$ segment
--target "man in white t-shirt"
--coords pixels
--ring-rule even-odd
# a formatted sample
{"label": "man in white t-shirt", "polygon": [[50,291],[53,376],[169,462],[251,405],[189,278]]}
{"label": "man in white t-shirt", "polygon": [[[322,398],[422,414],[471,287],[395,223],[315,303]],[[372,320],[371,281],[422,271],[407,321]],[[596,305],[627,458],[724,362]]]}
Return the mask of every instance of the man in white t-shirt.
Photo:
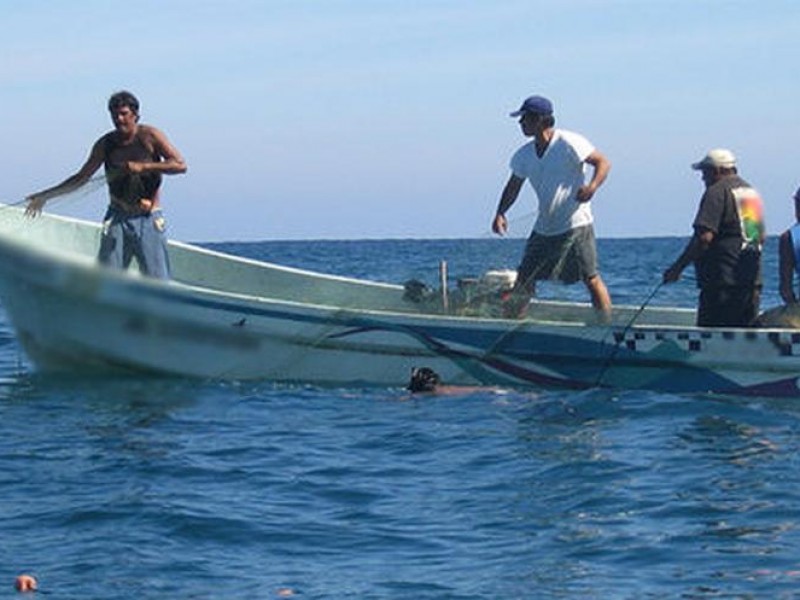
{"label": "man in white t-shirt", "polygon": [[[552,102],[541,96],[531,96],[510,116],[518,117],[523,134],[534,139],[517,150],[510,161],[511,175],[503,190],[492,225],[493,232],[501,235],[506,233],[508,224],[505,214],[517,199],[524,182],[528,180],[536,193],[539,203],[538,216],[526,245],[524,256],[518,268],[517,279],[508,306],[507,316],[525,317],[530,298],[535,294],[535,281],[547,279],[571,283],[583,281],[590,293],[592,304],[606,319],[611,313],[611,299],[597,269],[597,255],[590,201],[610,171],[610,162],[584,137],[576,133],[555,128]],[[593,166],[592,178],[586,183],[586,164]]]}

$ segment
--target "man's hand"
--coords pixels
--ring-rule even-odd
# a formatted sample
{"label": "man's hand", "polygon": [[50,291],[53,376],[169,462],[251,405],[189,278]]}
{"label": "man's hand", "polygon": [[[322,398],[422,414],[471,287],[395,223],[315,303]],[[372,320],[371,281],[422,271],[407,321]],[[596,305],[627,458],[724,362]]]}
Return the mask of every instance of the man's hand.
{"label": "man's hand", "polygon": [[25,214],[27,217],[34,218],[41,214],[43,208],[47,200],[39,196],[35,195],[31,195],[26,198],[28,202],[27,206],[25,210]]}
{"label": "man's hand", "polygon": [[680,278],[682,270],[674,264],[664,271],[662,279],[663,283],[672,283],[677,282]]}
{"label": "man's hand", "polygon": [[132,174],[140,174],[146,172],[146,164],[142,162],[134,161],[128,161],[124,163],[124,169],[127,173]]}
{"label": "man's hand", "polygon": [[578,202],[586,202],[590,201],[594,194],[596,190],[596,188],[590,184],[581,186],[578,190],[576,197]]}
{"label": "man's hand", "polygon": [[492,224],[492,231],[496,234],[500,235],[504,235],[507,231],[508,225],[506,217],[502,214],[498,213],[495,217]]}

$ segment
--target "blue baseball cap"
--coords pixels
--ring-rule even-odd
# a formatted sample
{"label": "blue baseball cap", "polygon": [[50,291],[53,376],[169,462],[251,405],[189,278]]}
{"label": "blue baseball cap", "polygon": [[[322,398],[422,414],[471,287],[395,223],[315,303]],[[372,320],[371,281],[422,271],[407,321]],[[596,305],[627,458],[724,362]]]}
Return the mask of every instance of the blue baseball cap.
{"label": "blue baseball cap", "polygon": [[529,97],[524,101],[519,110],[510,113],[510,117],[518,117],[526,113],[533,113],[541,115],[549,115],[553,113],[553,106],[550,100],[542,96],[535,95]]}

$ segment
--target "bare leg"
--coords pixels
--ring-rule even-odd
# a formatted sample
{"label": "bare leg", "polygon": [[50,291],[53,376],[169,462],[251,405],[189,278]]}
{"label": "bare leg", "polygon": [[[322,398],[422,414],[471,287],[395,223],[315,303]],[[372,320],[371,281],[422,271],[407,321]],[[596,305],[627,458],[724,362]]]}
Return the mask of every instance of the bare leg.
{"label": "bare leg", "polygon": [[611,299],[607,289],[599,274],[585,280],[585,284],[591,296],[592,304],[596,310],[610,316],[612,305]]}
{"label": "bare leg", "polygon": [[505,299],[503,307],[503,317],[513,319],[523,319],[527,316],[530,299],[535,296],[535,282],[530,282],[522,285],[515,285]]}

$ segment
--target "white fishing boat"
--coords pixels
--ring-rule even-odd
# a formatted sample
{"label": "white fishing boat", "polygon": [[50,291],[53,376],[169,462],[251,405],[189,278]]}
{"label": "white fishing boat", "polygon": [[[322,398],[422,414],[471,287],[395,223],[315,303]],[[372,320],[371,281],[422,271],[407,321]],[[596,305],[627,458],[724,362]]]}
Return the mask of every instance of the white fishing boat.
{"label": "white fishing boat", "polygon": [[237,257],[178,242],[169,242],[173,280],[164,282],[140,276],[135,269],[121,271],[98,266],[95,259],[101,233],[98,224],[46,214],[31,220],[17,207],[0,205],[0,298],[25,352],[40,371],[102,372],[117,371],[219,379],[253,379],[341,386],[403,386],[413,366],[429,366],[450,384],[582,389],[596,387],[645,389],[665,392],[800,397],[800,332],[787,329],[723,329],[694,327],[694,309],[645,306],[616,306],[610,323],[599,322],[589,304],[548,301],[532,301],[524,320],[496,317],[496,294],[473,294],[420,296],[405,286],[372,282],[321,274]]}

